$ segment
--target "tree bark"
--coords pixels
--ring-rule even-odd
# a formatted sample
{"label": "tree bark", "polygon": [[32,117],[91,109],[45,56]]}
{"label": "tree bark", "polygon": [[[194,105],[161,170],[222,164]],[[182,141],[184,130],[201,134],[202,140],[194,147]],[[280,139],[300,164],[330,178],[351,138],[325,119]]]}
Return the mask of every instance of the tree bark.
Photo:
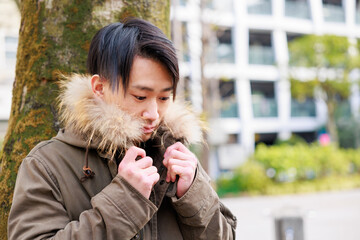
{"label": "tree bark", "polygon": [[326,124],[331,140],[331,142],[337,146],[339,146],[338,130],[336,125],[335,112],[335,108],[337,105],[335,101],[331,99],[327,99],[329,100],[326,103],[328,112],[327,113],[328,120]]}
{"label": "tree bark", "polygon": [[[207,122],[210,116],[209,101],[210,99],[208,90],[210,89],[209,84],[209,79],[206,78],[205,73],[206,56],[208,52],[209,42],[210,39],[209,32],[210,34],[209,27],[202,18],[204,7],[205,9],[206,0],[200,0],[200,11],[201,35],[201,39],[202,49],[200,57],[200,68],[201,78],[202,100],[203,115]],[[209,166],[210,150],[208,144],[203,144],[203,146],[201,150],[201,154],[200,161],[205,171],[209,174]],[[203,134],[204,142],[208,143],[208,135],[207,130],[203,130]]]}
{"label": "tree bark", "polygon": [[67,74],[73,72],[82,73],[86,72],[86,58],[91,39],[97,30],[110,23],[118,21],[130,16],[135,16],[148,20],[162,29],[166,35],[170,37],[170,0],[81,0],[62,0],[56,1],[44,0],[34,0],[30,1],[20,1],[21,23],[19,34],[19,42],[11,112],[8,130],[4,140],[3,148],[0,154],[1,167],[0,178],[0,239],[7,239],[7,220],[12,201],[13,192],[18,169],[23,159],[36,144],[43,140],[49,139],[54,136],[59,128],[56,99],[58,94],[57,73]]}

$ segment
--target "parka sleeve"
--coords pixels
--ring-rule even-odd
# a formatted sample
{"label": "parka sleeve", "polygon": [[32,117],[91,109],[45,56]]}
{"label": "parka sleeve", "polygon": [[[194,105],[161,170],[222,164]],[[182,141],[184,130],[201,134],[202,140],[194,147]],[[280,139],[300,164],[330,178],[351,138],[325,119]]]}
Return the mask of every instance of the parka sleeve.
{"label": "parka sleeve", "polygon": [[185,239],[204,239],[208,240],[215,239],[235,239],[236,218],[220,201],[218,196],[211,186],[209,177],[199,164],[198,166],[196,175],[193,183],[187,192],[179,199],[172,197],[172,204],[179,217],[180,227],[182,233]]}
{"label": "parka sleeve", "polygon": [[[23,162],[19,170],[14,193],[13,201],[8,220],[8,240],[29,239],[76,239],[80,240],[97,239],[130,239],[136,235],[151,218],[157,210],[156,206],[150,201],[137,192],[132,189],[132,186],[119,176],[116,176],[111,183],[91,199],[91,207],[81,213],[77,221],[71,221],[64,206],[60,189],[56,180],[45,162],[37,159],[27,157]],[[74,201],[76,201],[76,191],[74,191]],[[127,198],[132,198],[131,201],[123,201]]]}

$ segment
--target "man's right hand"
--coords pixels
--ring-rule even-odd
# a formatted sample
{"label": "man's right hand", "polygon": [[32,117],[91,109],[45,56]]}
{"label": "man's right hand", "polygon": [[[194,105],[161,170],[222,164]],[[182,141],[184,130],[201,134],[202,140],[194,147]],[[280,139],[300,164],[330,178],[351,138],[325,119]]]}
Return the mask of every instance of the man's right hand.
{"label": "man's right hand", "polygon": [[[137,190],[146,198],[149,199],[153,186],[157,183],[160,177],[155,166],[152,165],[153,161],[151,157],[146,156],[145,150],[134,146],[129,148],[121,162],[118,168],[118,174],[121,176]],[[139,156],[143,158],[137,160],[135,159]]]}

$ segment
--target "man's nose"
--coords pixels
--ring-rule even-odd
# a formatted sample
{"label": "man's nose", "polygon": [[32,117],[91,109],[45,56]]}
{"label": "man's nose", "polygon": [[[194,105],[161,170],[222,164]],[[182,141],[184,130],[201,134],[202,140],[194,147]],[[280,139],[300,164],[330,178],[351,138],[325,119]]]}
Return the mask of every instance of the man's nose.
{"label": "man's nose", "polygon": [[158,106],[156,101],[151,101],[147,106],[143,113],[143,117],[145,120],[149,120],[154,121],[158,119],[159,118],[158,107]]}

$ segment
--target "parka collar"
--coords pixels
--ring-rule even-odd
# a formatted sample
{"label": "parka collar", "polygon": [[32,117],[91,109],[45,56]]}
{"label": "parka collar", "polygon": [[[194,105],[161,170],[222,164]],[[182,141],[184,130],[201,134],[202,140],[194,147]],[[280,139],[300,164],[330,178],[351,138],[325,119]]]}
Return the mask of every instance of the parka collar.
{"label": "parka collar", "polygon": [[[144,124],[142,120],[123,111],[115,105],[106,103],[101,99],[94,95],[91,88],[91,76],[85,75],[74,74],[70,76],[64,77],[60,84],[59,106],[60,108],[60,118],[66,130],[66,137],[56,136],[62,140],[76,146],[94,148],[103,153],[114,155],[116,150],[127,150],[128,148],[141,142],[142,129]],[[160,125],[159,129],[162,134],[169,135],[176,139],[182,139],[187,143],[198,143],[202,141],[201,121],[192,113],[189,107],[178,102],[172,102],[168,108]]]}

